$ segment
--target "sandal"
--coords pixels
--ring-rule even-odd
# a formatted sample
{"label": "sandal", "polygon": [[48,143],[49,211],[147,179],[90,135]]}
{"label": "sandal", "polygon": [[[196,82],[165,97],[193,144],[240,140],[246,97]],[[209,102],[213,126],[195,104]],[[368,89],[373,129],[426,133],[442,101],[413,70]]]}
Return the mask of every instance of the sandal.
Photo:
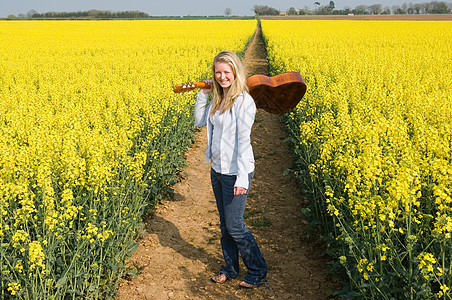
{"label": "sandal", "polygon": [[241,281],[239,284],[239,286],[245,288],[252,289],[256,288],[262,284],[266,284],[265,285],[266,288],[271,290],[272,289],[266,282],[267,277],[264,278],[264,279],[257,284],[256,285],[250,284],[244,281]]}
{"label": "sandal", "polygon": [[246,281],[241,281],[239,284],[240,287],[251,289],[258,287],[258,285],[254,285],[244,282]]}
{"label": "sandal", "polygon": [[217,283],[222,284],[227,281],[228,277],[222,272],[221,272],[216,275],[212,277],[211,276],[211,280]]}

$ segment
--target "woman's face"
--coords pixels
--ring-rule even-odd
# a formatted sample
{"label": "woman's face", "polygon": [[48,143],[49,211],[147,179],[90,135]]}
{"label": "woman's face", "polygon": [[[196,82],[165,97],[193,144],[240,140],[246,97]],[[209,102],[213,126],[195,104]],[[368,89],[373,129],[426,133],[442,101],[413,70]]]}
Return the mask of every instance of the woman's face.
{"label": "woman's face", "polygon": [[235,78],[232,68],[229,64],[222,62],[219,62],[215,63],[215,78],[219,85],[224,89],[228,89],[231,85],[233,82]]}

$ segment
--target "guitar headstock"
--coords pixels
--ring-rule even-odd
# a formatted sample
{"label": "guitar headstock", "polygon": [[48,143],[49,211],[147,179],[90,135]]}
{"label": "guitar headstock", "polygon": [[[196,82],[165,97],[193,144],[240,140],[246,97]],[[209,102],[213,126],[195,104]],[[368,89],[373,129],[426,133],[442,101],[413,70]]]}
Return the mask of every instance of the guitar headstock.
{"label": "guitar headstock", "polygon": [[185,83],[178,84],[172,88],[175,93],[189,92],[197,88],[211,88],[210,84],[209,84],[205,82],[189,82]]}
{"label": "guitar headstock", "polygon": [[177,84],[177,85],[173,87],[173,91],[176,93],[188,92],[193,90],[197,88],[197,87],[196,83],[192,82],[189,82],[185,83]]}

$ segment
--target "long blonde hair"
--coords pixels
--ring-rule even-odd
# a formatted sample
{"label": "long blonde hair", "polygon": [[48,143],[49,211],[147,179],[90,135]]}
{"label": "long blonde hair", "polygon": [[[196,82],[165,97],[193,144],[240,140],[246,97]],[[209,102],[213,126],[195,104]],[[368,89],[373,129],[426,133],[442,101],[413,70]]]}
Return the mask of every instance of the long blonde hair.
{"label": "long blonde hair", "polygon": [[236,98],[244,91],[249,91],[246,84],[245,69],[240,59],[234,52],[225,50],[219,53],[215,58],[213,62],[212,69],[213,93],[214,93],[212,107],[211,111],[211,115],[214,115],[216,111],[220,109],[221,104],[223,95],[223,89],[216,80],[215,73],[215,63],[220,62],[227,63],[232,69],[235,78],[231,85],[229,89],[222,108],[220,114],[224,113],[228,108],[231,112]]}

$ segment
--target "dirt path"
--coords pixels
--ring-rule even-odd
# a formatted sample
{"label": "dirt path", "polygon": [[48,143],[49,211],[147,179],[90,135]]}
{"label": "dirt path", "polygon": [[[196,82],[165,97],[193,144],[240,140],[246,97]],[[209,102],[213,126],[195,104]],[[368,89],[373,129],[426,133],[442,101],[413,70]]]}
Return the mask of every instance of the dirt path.
{"label": "dirt path", "polygon": [[[286,136],[278,116],[258,110],[252,133],[252,143],[256,161],[255,175],[248,197],[245,222],[255,236],[269,267],[268,282],[272,289],[268,289],[263,286],[253,290],[245,290],[238,287],[238,282],[245,276],[245,268],[241,266],[242,274],[236,279],[230,280],[222,285],[212,283],[209,278],[220,269],[222,258],[219,240],[220,234],[218,216],[210,181],[210,165],[205,161],[206,131],[205,126],[196,136],[196,141],[186,156],[189,167],[184,170],[189,176],[174,186],[175,197],[166,201],[146,222],[146,236],[142,238],[138,249],[130,260],[140,269],[138,277],[122,283],[118,289],[119,299],[325,299],[336,287],[324,273],[326,259],[320,256],[319,245],[300,239],[300,233],[305,230],[307,223],[299,215],[304,200],[298,192],[295,184],[282,172],[290,166],[290,152],[283,141]],[[258,27],[257,36],[248,48],[243,61],[248,70],[248,76],[255,74],[267,74],[266,52]]]}

